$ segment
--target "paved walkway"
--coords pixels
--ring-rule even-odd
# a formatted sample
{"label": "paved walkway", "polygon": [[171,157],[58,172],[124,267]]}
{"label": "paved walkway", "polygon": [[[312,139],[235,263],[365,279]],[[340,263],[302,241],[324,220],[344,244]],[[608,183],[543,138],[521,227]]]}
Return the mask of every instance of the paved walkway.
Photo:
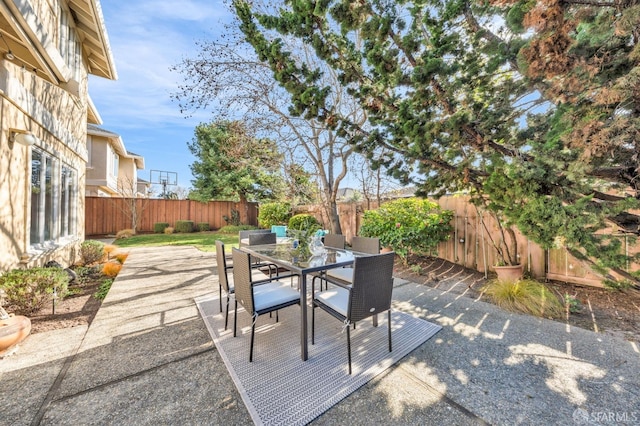
{"label": "paved walkway", "polygon": [[[195,306],[193,298],[217,291],[214,255],[186,247],[134,248],[90,327],[79,327],[32,335],[20,345],[18,353],[0,361],[0,425],[78,425],[95,424],[176,425],[245,424],[252,422]],[[471,425],[476,424],[515,425],[640,424],[640,352],[638,344],[551,321],[501,311],[494,306],[454,293],[399,280],[394,290],[395,308],[440,324],[444,329],[400,362],[316,419],[313,424]]]}

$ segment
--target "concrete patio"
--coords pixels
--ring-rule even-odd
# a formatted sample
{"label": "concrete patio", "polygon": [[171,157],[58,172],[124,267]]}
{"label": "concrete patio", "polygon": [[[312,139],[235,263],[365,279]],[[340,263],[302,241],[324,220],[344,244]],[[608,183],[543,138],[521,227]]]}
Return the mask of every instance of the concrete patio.
{"label": "concrete patio", "polygon": [[[119,424],[248,424],[252,421],[196,309],[194,298],[218,291],[214,254],[187,247],[134,248],[90,327],[79,327],[32,335],[21,344],[17,353],[0,361],[0,420],[6,425]],[[505,312],[491,305],[462,295],[396,279],[394,291],[394,308],[439,324],[444,328],[412,353],[315,420],[314,424],[347,424],[444,425],[491,424],[500,425],[640,424],[640,352],[638,344],[539,318]]]}

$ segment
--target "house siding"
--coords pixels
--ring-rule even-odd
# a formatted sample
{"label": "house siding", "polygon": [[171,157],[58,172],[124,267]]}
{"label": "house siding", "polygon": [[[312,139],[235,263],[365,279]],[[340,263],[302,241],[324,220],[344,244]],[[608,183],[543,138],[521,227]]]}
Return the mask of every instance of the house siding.
{"label": "house siding", "polygon": [[[21,30],[10,29],[16,34],[30,34],[29,39],[21,39],[28,50],[20,46],[14,53],[26,55],[27,62],[19,57],[14,62],[0,57],[0,273],[14,268],[40,266],[53,259],[64,265],[76,263],[80,243],[84,240],[86,162],[88,158],[87,146],[88,88],[88,67],[79,44],[83,38],[78,34],[66,1],[44,0],[30,0],[7,3],[2,18],[15,23]],[[44,208],[47,225],[45,234],[36,234],[34,238],[45,235],[44,242],[32,243],[31,238],[32,197],[37,200],[38,187],[31,188],[33,175],[44,181],[42,188],[49,188],[52,182],[51,199]],[[73,231],[64,236],[60,216],[63,211],[61,198],[62,168],[73,171],[75,183],[72,193],[70,218],[74,219],[69,227]],[[32,175],[32,166],[39,157],[32,157],[34,148],[53,161],[51,174]],[[36,139],[33,147],[10,142],[11,129],[30,133]],[[68,45],[62,44],[70,53],[61,52],[61,25],[68,34]],[[36,69],[20,65],[33,63]],[[95,3],[99,13],[99,4],[97,0],[90,0]],[[104,47],[110,56],[108,42]],[[64,26],[63,14],[69,22]],[[99,16],[96,20],[99,24],[103,18]]]}

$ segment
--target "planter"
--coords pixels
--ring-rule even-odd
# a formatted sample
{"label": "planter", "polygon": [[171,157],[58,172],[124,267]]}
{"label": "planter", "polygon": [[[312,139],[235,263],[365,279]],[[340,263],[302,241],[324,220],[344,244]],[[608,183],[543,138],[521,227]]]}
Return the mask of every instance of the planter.
{"label": "planter", "polygon": [[523,274],[523,265],[510,265],[506,266],[495,266],[494,269],[498,276],[498,280],[503,281],[516,281],[522,278]]}
{"label": "planter", "polygon": [[28,317],[21,316],[11,316],[6,319],[0,319],[0,356],[5,355],[7,351],[27,337],[31,330],[31,323]]}

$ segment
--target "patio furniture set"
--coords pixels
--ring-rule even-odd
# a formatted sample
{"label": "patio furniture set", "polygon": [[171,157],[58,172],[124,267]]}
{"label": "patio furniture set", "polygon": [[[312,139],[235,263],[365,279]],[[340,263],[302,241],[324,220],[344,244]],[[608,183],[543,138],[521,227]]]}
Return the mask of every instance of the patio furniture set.
{"label": "patio furniture set", "polygon": [[388,348],[392,351],[391,330],[391,301],[393,281],[394,252],[380,254],[378,238],[353,237],[351,247],[345,248],[346,236],[331,234],[324,235],[324,248],[314,253],[300,249],[282,234],[268,230],[240,231],[239,248],[233,248],[231,258],[225,255],[224,244],[216,240],[216,254],[219,282],[220,311],[223,312],[223,291],[226,297],[225,318],[225,331],[228,327],[229,307],[232,298],[234,305],[234,338],[237,334],[236,327],[239,303],[252,318],[249,354],[249,362],[253,361],[256,319],[261,315],[269,313],[278,322],[278,311],[293,305],[300,305],[300,343],[301,357],[304,362],[309,358],[308,343],[307,297],[308,277],[312,277],[311,300],[311,345],[315,344],[315,309],[320,308],[343,323],[346,331],[349,369],[351,375],[351,348],[350,327],[355,328],[357,322],[371,317],[376,327],[378,314],[387,312],[388,334]]}

